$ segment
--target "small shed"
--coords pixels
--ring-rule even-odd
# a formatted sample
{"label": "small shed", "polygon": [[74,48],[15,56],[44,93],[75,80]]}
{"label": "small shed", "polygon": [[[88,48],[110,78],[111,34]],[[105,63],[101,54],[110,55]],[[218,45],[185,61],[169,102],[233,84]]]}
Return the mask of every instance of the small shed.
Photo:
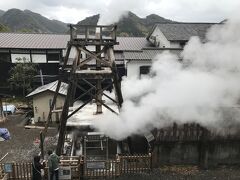
{"label": "small shed", "polygon": [[[34,122],[45,122],[49,113],[50,108],[58,82],[59,81],[55,81],[53,82],[39,87],[25,97],[30,98],[32,98],[33,104],[34,118]],[[62,82],[61,85],[54,109],[55,110],[62,109],[64,104],[65,99],[67,92],[68,84]],[[54,122],[59,122],[61,114],[61,111],[55,113],[54,114],[53,112],[51,120]]]}

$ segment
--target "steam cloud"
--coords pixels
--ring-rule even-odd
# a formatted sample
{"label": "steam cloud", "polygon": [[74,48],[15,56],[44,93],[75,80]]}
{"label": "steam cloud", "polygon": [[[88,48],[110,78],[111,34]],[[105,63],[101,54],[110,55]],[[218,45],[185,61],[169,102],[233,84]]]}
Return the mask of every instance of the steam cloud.
{"label": "steam cloud", "polygon": [[169,53],[160,54],[153,59],[153,63],[151,71],[152,77],[136,78],[125,78],[122,83],[122,89],[124,97],[124,102],[119,116],[111,113],[105,114],[104,118],[99,120],[95,121],[95,128],[113,138],[118,140],[123,139],[132,134],[142,134],[153,129],[154,127],[159,128],[165,127],[175,122],[179,124],[190,122],[195,122],[216,130],[222,130],[233,127],[240,122],[240,114],[238,109],[240,93],[240,38],[239,34],[240,24],[240,20],[230,20],[224,24],[215,26],[211,28],[207,35],[207,42],[203,43],[196,37],[192,37],[184,49],[182,55],[183,61],[179,62],[177,57]]}
{"label": "steam cloud", "polygon": [[[122,18],[122,17],[127,16],[129,11],[137,11],[142,10],[142,9],[147,7],[150,3],[148,0],[123,0],[119,1],[113,0],[109,0],[108,4],[102,12],[98,23],[100,25],[109,25],[118,21]],[[156,2],[160,2],[157,0],[153,0],[152,3]]]}

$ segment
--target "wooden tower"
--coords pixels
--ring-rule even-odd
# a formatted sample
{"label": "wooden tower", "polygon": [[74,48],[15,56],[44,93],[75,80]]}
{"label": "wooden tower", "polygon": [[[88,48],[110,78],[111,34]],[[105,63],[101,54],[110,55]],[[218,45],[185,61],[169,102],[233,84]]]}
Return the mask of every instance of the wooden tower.
{"label": "wooden tower", "polygon": [[[59,79],[54,97],[53,98],[46,124],[45,126],[44,135],[46,134],[49,123],[56,101],[61,84],[64,80],[68,85],[67,95],[65,101],[62,111],[60,122],[59,135],[56,152],[59,156],[61,154],[64,142],[67,120],[86,105],[94,100],[96,104],[96,113],[102,113],[102,105],[114,113],[117,113],[102,100],[102,96],[105,96],[115,103],[120,108],[122,104],[123,100],[117,69],[114,56],[113,46],[117,44],[116,37],[116,26],[102,26],[80,25],[70,25],[70,40],[67,45],[65,56],[59,71]],[[88,94],[88,98],[82,105],[69,114],[69,107],[72,106],[74,101],[80,99]],[[115,93],[115,100],[103,92],[103,91],[110,88],[113,88]],[[83,82],[91,88],[86,89],[82,86]],[[80,91],[82,92],[77,98],[76,95]],[[70,58],[73,54],[74,58]]]}

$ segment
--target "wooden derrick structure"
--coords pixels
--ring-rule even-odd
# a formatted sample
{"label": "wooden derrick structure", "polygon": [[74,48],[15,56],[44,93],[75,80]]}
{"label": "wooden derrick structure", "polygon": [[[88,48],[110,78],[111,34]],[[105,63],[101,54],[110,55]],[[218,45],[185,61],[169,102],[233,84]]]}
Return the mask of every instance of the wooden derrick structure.
{"label": "wooden derrick structure", "polygon": [[[45,135],[49,124],[56,101],[61,84],[64,80],[68,85],[68,89],[60,120],[59,137],[56,152],[59,156],[61,154],[64,141],[67,120],[86,105],[94,100],[96,104],[96,114],[102,113],[102,106],[103,106],[114,113],[117,113],[102,100],[103,95],[112,101],[120,108],[123,101],[120,84],[114,57],[113,46],[117,44],[116,37],[116,26],[101,26],[79,25],[70,25],[70,40],[68,43],[65,56],[59,71],[59,79],[55,93],[52,102],[43,134]],[[89,97],[81,106],[69,114],[69,107],[73,105],[73,102],[87,95]],[[116,98],[114,99],[105,94],[103,90],[114,88]],[[91,88],[85,89],[82,85],[83,82]],[[76,92],[80,91],[83,92],[76,98]],[[74,54],[75,58],[70,58],[70,54]]]}

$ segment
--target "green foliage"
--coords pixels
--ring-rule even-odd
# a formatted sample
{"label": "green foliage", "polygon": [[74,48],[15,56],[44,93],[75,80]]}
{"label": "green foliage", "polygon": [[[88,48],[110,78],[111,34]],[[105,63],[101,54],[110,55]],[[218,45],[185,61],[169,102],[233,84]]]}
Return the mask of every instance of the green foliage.
{"label": "green foliage", "polygon": [[8,27],[1,24],[0,25],[0,32],[9,32],[10,30]]}
{"label": "green foliage", "polygon": [[35,32],[31,29],[23,28],[21,29],[20,29],[16,32],[26,33],[30,33]]}
{"label": "green foliage", "polygon": [[30,62],[24,58],[17,58],[18,62],[10,71],[10,75],[9,82],[13,85],[19,88],[22,88],[23,90],[23,96],[27,95],[26,94],[26,92],[30,92],[32,89],[32,84],[34,76],[37,74],[37,70],[36,65]]}

